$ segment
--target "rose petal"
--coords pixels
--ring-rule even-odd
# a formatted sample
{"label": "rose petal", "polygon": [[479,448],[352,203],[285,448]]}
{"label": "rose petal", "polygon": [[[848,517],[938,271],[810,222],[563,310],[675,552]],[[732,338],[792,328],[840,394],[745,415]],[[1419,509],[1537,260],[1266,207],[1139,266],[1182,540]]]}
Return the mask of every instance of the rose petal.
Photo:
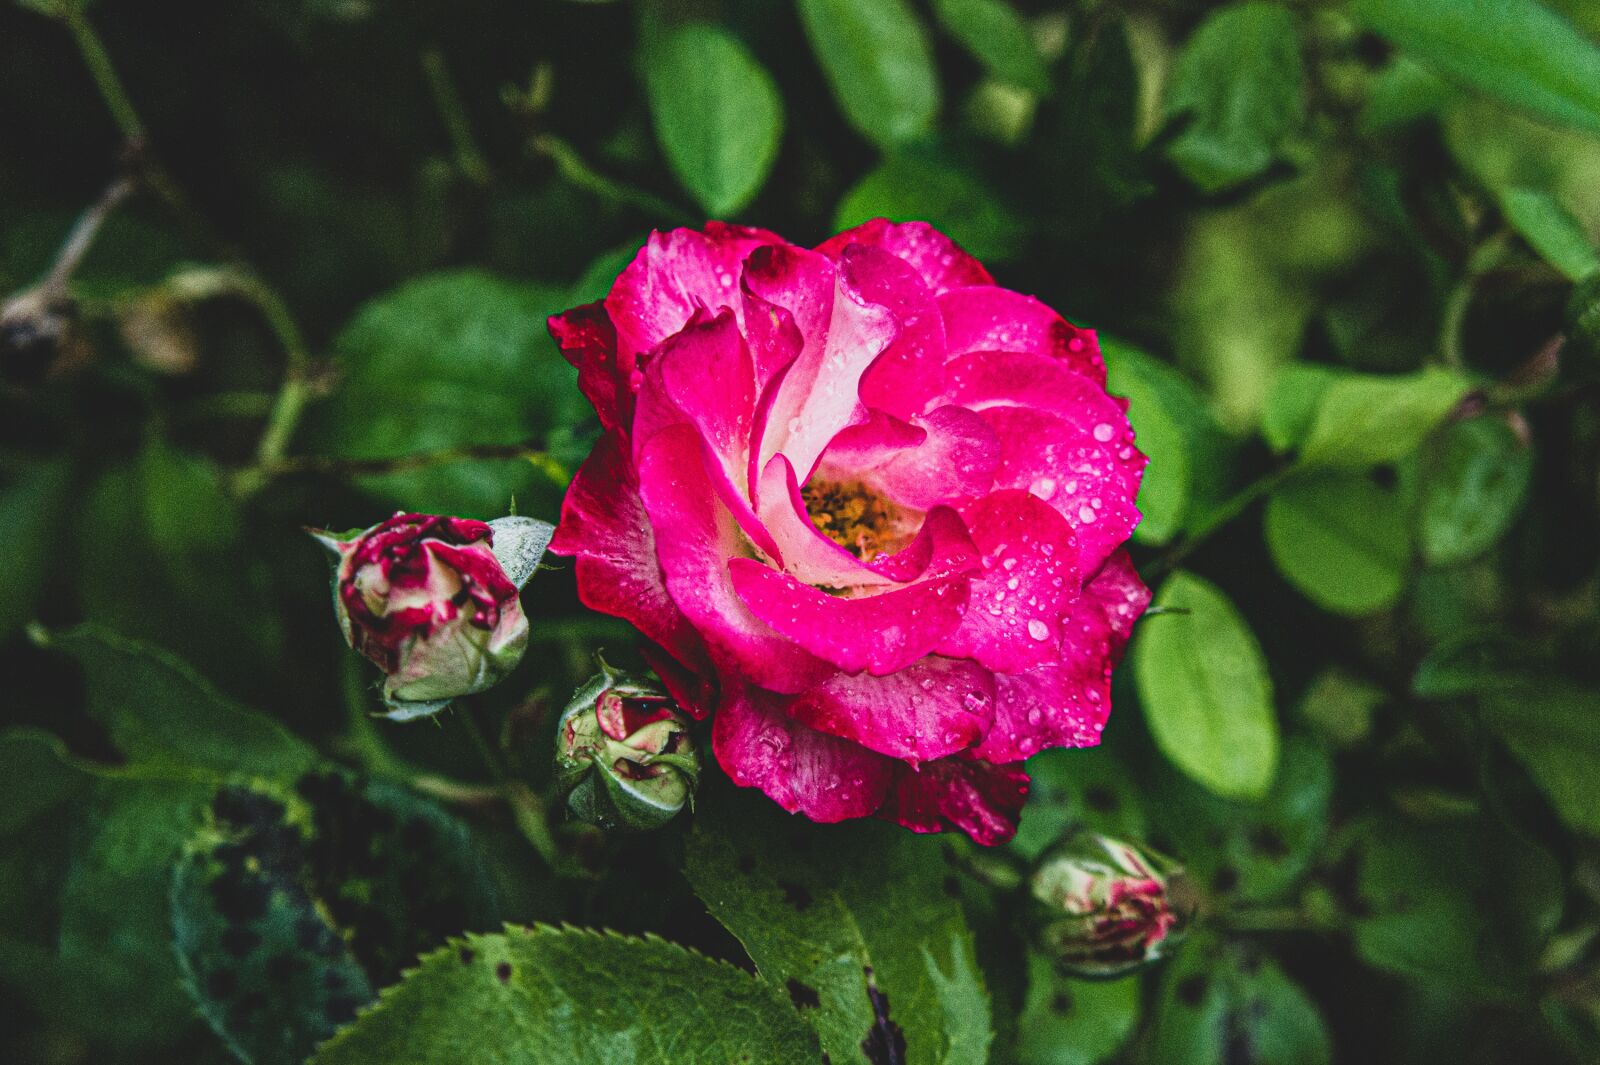
{"label": "rose petal", "polygon": [[633,387],[629,380],[634,368],[632,352],[624,365],[619,357],[616,331],[602,301],[578,307],[548,318],[547,325],[562,354],[578,371],[578,387],[595,409],[603,428],[609,431],[630,426],[633,415]]}
{"label": "rose petal", "polygon": [[993,284],[993,279],[985,268],[951,239],[925,222],[894,223],[882,218],[877,218],[840,233],[818,246],[817,251],[836,259],[852,244],[880,248],[905,261],[916,270],[935,295],[961,286]]}
{"label": "rose petal", "polygon": [[1008,842],[1014,835],[1028,789],[1029,778],[1021,765],[998,765],[959,756],[933,761],[916,768],[898,764],[889,796],[878,815],[920,833],[937,832],[952,828],[965,832],[977,843],[988,846]]}
{"label": "rose petal", "polygon": [[951,290],[938,297],[944,320],[950,359],[971,352],[1010,352],[1042,355],[1103,386],[1107,377],[1095,331],[1074,325],[1037,299],[998,287],[973,287]]}
{"label": "rose petal", "polygon": [[713,720],[712,743],[718,762],[737,785],[758,788],[784,808],[820,822],[833,822],[870,815],[882,804],[892,773],[893,761],[851,742],[815,731],[788,716],[783,709],[787,698],[736,683],[725,686],[726,695]]}
{"label": "rose petal", "polygon": [[946,343],[942,314],[932,292],[910,265],[886,252],[858,245],[845,248],[839,257],[839,268],[862,299],[889,312],[897,325],[893,340],[862,375],[858,394],[865,405],[905,419],[921,413],[943,392]]}
{"label": "rose petal", "polygon": [[943,406],[908,423],[875,410],[866,422],[844,428],[827,447],[816,475],[839,482],[860,479],[897,503],[921,511],[940,504],[955,504],[987,493],[993,482],[1001,451],[998,440],[982,416],[958,406]]}
{"label": "rose petal", "polygon": [[794,699],[787,713],[808,726],[913,764],[943,757],[966,748],[987,731],[993,719],[994,677],[986,670],[967,660],[928,656],[895,673],[885,676],[837,674]]}
{"label": "rose petal", "polygon": [[645,447],[639,462],[640,493],[656,536],[656,550],[669,594],[703,638],[714,662],[729,672],[776,691],[801,691],[830,672],[824,664],[754,615],[733,588],[729,560],[747,561],[752,549],[712,482],[698,434],[691,426],[679,425],[659,431]]}

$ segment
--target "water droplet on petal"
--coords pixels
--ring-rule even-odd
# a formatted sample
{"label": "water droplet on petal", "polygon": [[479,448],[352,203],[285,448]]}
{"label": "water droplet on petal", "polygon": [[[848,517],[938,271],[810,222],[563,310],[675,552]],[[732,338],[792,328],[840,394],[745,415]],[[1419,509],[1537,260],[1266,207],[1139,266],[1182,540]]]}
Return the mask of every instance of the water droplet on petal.
{"label": "water droplet on petal", "polygon": [[1049,635],[1049,627],[1041,620],[1037,619],[1033,619],[1028,622],[1027,628],[1030,637],[1038,641],[1044,641]]}
{"label": "water droplet on petal", "polygon": [[1096,425],[1093,431],[1094,438],[1101,443],[1109,442],[1115,434],[1114,428],[1108,423],[1103,423]]}

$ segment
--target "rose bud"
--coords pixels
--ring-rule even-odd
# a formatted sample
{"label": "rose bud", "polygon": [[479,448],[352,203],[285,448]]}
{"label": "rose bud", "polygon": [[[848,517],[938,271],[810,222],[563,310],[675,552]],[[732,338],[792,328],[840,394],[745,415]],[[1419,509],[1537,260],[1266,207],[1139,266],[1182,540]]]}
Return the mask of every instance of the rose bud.
{"label": "rose bud", "polygon": [[348,643],[385,671],[384,697],[399,718],[435,712],[451,699],[488,689],[518,665],[528,642],[528,623],[518,600],[519,584],[532,574],[551,527],[525,518],[504,518],[492,523],[433,515],[399,513],[385,522],[347,538],[312,533],[339,556],[334,581],[335,609]]}
{"label": "rose bud", "polygon": [[1169,878],[1179,870],[1167,868],[1129,844],[1094,833],[1081,833],[1045,855],[1030,878],[1038,945],[1067,974],[1104,979],[1121,975],[1160,957],[1180,936],[1183,920],[1168,891]]}
{"label": "rose bud", "polygon": [[601,661],[601,672],[577,691],[559,719],[556,748],[556,782],[574,816],[605,828],[654,829],[674,817],[690,799],[699,777],[699,760],[685,720],[663,688],[651,680],[618,673]]}

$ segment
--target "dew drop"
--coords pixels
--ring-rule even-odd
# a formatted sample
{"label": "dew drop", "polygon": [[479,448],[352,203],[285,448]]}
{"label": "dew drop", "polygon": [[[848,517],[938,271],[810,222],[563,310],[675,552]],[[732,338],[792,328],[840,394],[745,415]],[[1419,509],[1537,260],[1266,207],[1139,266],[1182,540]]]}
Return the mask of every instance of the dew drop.
{"label": "dew drop", "polygon": [[1115,434],[1114,428],[1108,423],[1102,423],[1095,426],[1093,433],[1095,439],[1102,443],[1110,442]]}
{"label": "dew drop", "polygon": [[1078,514],[1080,520],[1084,523],[1091,523],[1095,521],[1098,516],[1092,507],[1086,505],[1080,507]]}
{"label": "dew drop", "polygon": [[1049,500],[1056,492],[1056,482],[1053,478],[1042,476],[1033,481],[1029,489],[1031,494],[1042,500]]}
{"label": "dew drop", "polygon": [[1049,628],[1044,622],[1038,619],[1033,619],[1028,622],[1027,628],[1030,637],[1037,641],[1043,641],[1049,636]]}

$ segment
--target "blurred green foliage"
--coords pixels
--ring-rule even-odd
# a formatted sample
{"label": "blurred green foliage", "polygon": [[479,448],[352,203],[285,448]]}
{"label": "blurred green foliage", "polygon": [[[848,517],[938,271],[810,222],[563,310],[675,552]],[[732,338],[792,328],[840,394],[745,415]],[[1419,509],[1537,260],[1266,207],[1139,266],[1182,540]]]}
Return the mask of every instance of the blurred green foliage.
{"label": "blurred green foliage", "polygon": [[[294,1061],[389,989],[318,1061],[540,1061],[810,1060],[1025,1063],[1556,1063],[1600,1058],[1600,232],[1600,8],[1586,0],[769,0],[122,3],[29,0],[0,12],[0,526],[7,530],[0,632],[0,1059],[21,1062]],[[371,680],[340,642],[328,608],[324,561],[300,527],[364,527],[398,508],[556,519],[563,486],[599,431],[543,327],[546,315],[601,296],[648,231],[723,216],[810,242],[875,215],[931,220],[985,259],[999,279],[1102,331],[1111,375],[1150,458],[1134,555],[1161,607],[1140,624],[1102,748],[1040,754],[1021,833],[998,853],[875,826],[812,827],[714,781],[696,814],[649,838],[606,837],[546,814],[551,716],[602,648],[626,658],[626,627],[584,612],[560,563],[528,598],[535,645],[511,681],[439,723],[374,724]],[[1103,984],[1063,977],[1028,947],[1006,879],[1076,825],[1142,840],[1184,863],[1198,931],[1153,972]],[[631,938],[541,927],[500,933],[498,920],[608,928]]]}

